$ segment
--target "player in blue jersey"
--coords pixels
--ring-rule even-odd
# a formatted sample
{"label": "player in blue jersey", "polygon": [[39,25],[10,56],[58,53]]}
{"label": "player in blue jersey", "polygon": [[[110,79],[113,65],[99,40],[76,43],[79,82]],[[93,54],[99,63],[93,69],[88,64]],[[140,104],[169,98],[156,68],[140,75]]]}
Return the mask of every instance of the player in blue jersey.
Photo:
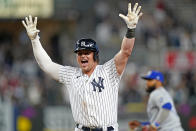
{"label": "player in blue jersey", "polygon": [[167,91],[163,86],[164,78],[162,73],[158,71],[149,71],[146,76],[142,76],[142,79],[146,80],[146,91],[149,95],[149,97],[147,105],[147,112],[149,120],[149,122],[141,122],[134,120],[136,121],[131,121],[129,124],[131,128],[133,130],[140,126],[148,126],[148,130],[151,131],[183,131],[183,130],[181,126],[180,120],[175,108],[174,103],[171,97]]}

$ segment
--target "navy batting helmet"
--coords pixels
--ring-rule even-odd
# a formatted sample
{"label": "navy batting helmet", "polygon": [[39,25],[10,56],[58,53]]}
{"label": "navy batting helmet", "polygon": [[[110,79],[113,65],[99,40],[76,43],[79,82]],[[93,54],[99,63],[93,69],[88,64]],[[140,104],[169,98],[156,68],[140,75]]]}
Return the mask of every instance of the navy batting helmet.
{"label": "navy batting helmet", "polygon": [[98,55],[99,50],[97,46],[95,41],[91,39],[85,39],[83,38],[79,40],[76,42],[76,44],[75,48],[74,53],[76,53],[81,50],[89,50],[97,53]]}

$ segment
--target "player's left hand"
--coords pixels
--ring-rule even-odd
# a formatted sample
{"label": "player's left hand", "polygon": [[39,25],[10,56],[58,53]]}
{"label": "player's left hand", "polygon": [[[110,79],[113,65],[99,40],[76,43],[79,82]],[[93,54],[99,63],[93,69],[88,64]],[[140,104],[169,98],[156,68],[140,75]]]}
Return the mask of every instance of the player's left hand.
{"label": "player's left hand", "polygon": [[128,28],[131,29],[132,29],[136,28],[136,26],[140,17],[141,17],[143,13],[140,12],[141,8],[141,6],[138,7],[138,3],[135,4],[133,10],[131,8],[131,3],[129,3],[128,6],[128,12],[127,16],[123,15],[124,14],[119,14],[119,15],[126,23]]}

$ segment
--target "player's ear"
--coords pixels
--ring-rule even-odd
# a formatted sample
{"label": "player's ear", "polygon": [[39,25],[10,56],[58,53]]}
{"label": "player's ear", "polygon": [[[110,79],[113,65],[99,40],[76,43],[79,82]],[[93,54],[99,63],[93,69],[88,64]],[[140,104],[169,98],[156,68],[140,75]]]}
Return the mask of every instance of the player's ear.
{"label": "player's ear", "polygon": [[156,80],[156,87],[158,87],[162,86],[162,83],[158,80]]}
{"label": "player's ear", "polygon": [[78,58],[78,54],[76,52],[75,58],[76,56],[77,63],[79,63]]}

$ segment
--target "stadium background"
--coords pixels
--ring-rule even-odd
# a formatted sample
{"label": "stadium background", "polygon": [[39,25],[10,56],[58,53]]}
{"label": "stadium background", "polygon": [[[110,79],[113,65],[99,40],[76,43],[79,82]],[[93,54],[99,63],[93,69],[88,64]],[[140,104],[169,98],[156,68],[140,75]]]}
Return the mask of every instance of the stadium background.
{"label": "stadium background", "polygon": [[30,41],[27,36],[24,28],[21,23],[22,19],[30,14],[34,16],[38,16],[38,27],[41,31],[40,35],[42,44],[53,61],[63,64],[77,66],[75,59],[75,55],[73,52],[75,40],[84,37],[89,37],[96,40],[100,49],[100,63],[102,64],[114,56],[120,48],[121,41],[126,31],[126,24],[118,16],[119,13],[127,14],[127,6],[128,2],[137,2],[142,5],[142,10],[144,14],[137,26],[135,47],[122,79],[119,95],[118,119],[119,118],[120,131],[128,131],[128,121],[135,119],[143,120],[147,120],[145,109],[146,97],[145,88],[145,82],[140,79],[140,76],[151,69],[156,69],[162,71],[165,76],[165,82],[164,84],[174,100],[184,128],[187,131],[192,131],[196,130],[196,35],[196,0],[144,0],[140,1],[116,0],[17,0],[0,0],[0,131],[66,131],[73,130],[74,125],[67,93],[64,88],[41,71],[34,58]]}

